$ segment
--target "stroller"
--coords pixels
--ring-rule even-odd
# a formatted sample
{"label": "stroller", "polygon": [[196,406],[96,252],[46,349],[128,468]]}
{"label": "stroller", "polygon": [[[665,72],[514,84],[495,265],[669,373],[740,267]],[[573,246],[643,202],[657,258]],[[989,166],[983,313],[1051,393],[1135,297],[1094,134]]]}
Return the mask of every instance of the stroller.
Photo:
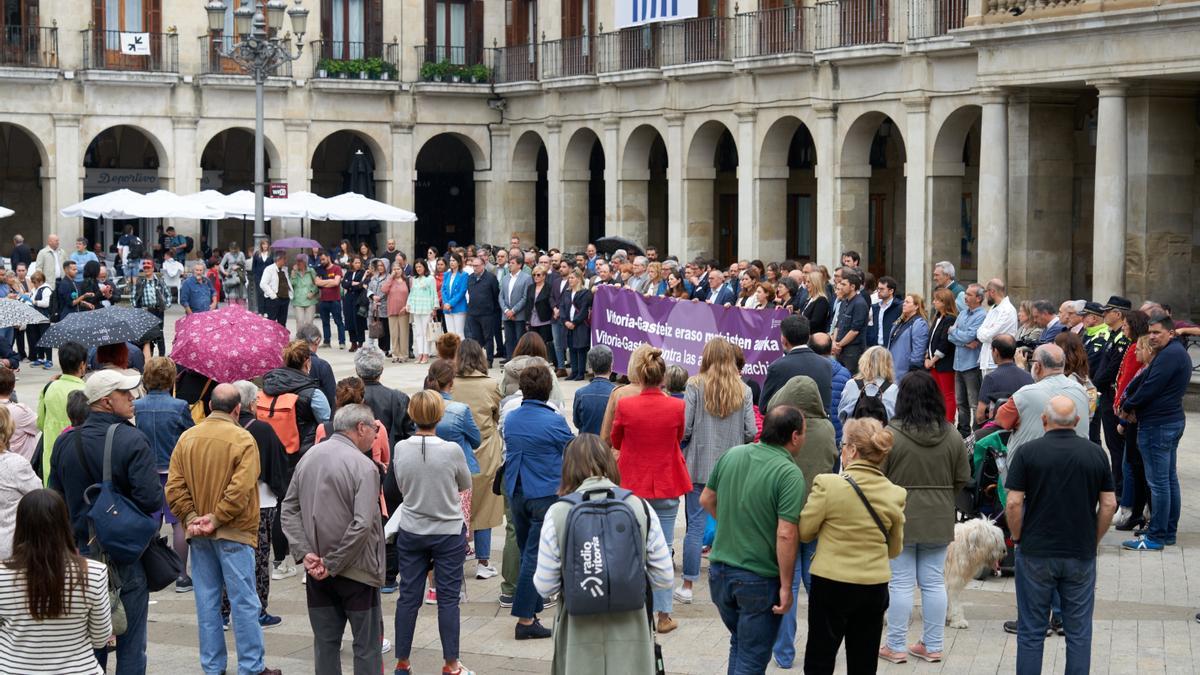
{"label": "stroller", "polygon": [[1011,432],[989,422],[965,439],[969,462],[972,470],[970,479],[956,498],[956,507],[962,521],[985,516],[1004,531],[1007,553],[1000,565],[1000,572],[1006,576],[1012,576],[1015,563],[1014,545],[1005,519],[1005,499],[1004,480],[1007,474],[1007,444]]}

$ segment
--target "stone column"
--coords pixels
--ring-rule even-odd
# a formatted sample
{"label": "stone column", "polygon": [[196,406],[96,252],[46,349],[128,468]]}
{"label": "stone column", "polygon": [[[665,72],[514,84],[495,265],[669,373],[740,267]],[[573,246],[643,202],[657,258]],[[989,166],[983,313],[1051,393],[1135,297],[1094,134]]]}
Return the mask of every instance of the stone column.
{"label": "stone column", "polygon": [[[475,241],[497,242],[503,241],[506,245],[512,235],[519,236],[522,241],[534,241],[535,237],[534,219],[531,217],[523,223],[514,222],[507,207],[511,192],[510,177],[512,164],[511,159],[510,127],[506,125],[493,125],[490,164],[492,168],[490,172],[491,192],[489,199],[489,207],[483,223],[479,217],[477,208]],[[531,197],[530,208],[532,214],[535,201]]]}
{"label": "stone column", "polygon": [[756,134],[756,110],[751,109],[736,111],[737,123],[738,179],[737,258],[751,260],[761,257],[759,235],[757,224],[755,179],[758,171],[758,156]]}
{"label": "stone column", "polygon": [[1104,299],[1113,294],[1124,295],[1124,278],[1127,208],[1127,139],[1126,84],[1116,80],[1103,80],[1090,83],[1098,89],[1099,104],[1096,143],[1092,298]]}
{"label": "stone column", "polygon": [[619,195],[620,183],[619,177],[622,152],[619,141],[619,117],[607,117],[602,120],[603,126],[602,142],[605,161],[604,170],[604,192],[605,236],[617,233],[633,240],[643,247],[647,245],[645,230],[634,232],[624,230],[621,214],[621,204]]}
{"label": "stone column", "polygon": [[688,261],[695,255],[695,251],[688,249],[685,225],[683,202],[683,183],[685,156],[683,133],[684,116],[679,113],[671,113],[664,117],[667,123],[667,136],[664,140],[666,145],[668,160],[667,174],[668,226],[668,252],[678,257],[680,261]]}
{"label": "stone column", "polygon": [[817,117],[814,141],[816,147],[817,209],[817,237],[816,246],[817,260],[833,263],[838,254],[835,242],[835,206],[837,202],[837,185],[835,170],[839,162],[836,143],[837,108],[834,104],[822,103],[814,106]]}
{"label": "stone column", "polygon": [[[310,164],[309,124],[308,120],[292,119],[284,119],[285,143],[280,153],[283,166],[278,170],[272,167],[272,173],[284,176],[290,193],[297,191],[312,191],[312,172]],[[270,230],[274,238],[301,235],[313,239],[313,222],[296,219],[276,219],[271,222]]]}
{"label": "stone column", "polygon": [[57,231],[63,246],[69,250],[75,238],[82,234],[82,220],[78,218],[66,218],[59,213],[61,209],[81,201],[83,197],[83,180],[82,153],[80,147],[80,116],[71,114],[54,114],[53,118],[55,127],[54,150],[50,160],[56,164],[56,179],[55,184],[56,196],[49,222],[58,224],[49,231]]}
{"label": "stone column", "polygon": [[[411,122],[393,122],[390,126],[392,146],[392,167],[391,172],[394,177],[391,193],[388,197],[391,204],[412,211],[415,207],[415,181],[413,127]],[[415,223],[400,223],[390,222],[385,224],[387,238],[396,240],[397,249],[406,252],[410,261],[416,259],[415,242]]]}
{"label": "stone column", "polygon": [[561,122],[556,118],[549,118],[546,123],[547,178],[548,212],[548,246],[570,252],[571,249],[564,248],[566,240],[566,226],[564,222],[563,193],[561,170],[562,163],[561,150]]}
{"label": "stone column", "polygon": [[[198,119],[190,117],[172,119],[173,127],[173,160],[170,164],[170,173],[164,174],[160,165],[160,186],[181,195],[192,194],[198,191],[200,186],[200,153],[196,147],[196,135]],[[181,234],[194,236],[199,242],[201,231],[201,224],[199,220],[183,219],[174,219],[175,228]],[[212,246],[223,246],[222,242],[209,240]]]}
{"label": "stone column", "polygon": [[992,278],[1000,278],[1008,281],[1008,260],[1009,238],[1008,205],[1009,164],[1008,153],[1008,96],[1003,90],[991,89],[983,92],[981,124],[978,217],[979,222],[977,267],[979,281],[986,284]]}
{"label": "stone column", "polygon": [[648,242],[648,183],[651,172],[645,167],[636,169],[620,169],[619,202],[617,211],[619,215],[619,234],[626,237],[645,246]]}
{"label": "stone column", "polygon": [[916,291],[927,297],[932,262],[930,258],[932,229],[929,218],[928,199],[929,191],[928,180],[929,172],[927,158],[927,130],[929,99],[924,96],[904,100],[906,108],[906,144],[905,185],[906,190],[905,207],[905,237],[904,278],[900,282],[906,291]]}

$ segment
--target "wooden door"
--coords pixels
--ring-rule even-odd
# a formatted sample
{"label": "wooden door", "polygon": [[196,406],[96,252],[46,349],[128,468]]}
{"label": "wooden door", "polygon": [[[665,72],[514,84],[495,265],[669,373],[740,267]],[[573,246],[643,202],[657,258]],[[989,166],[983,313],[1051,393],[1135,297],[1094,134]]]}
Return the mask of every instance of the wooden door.
{"label": "wooden door", "polygon": [[561,75],[577,75],[593,72],[591,66],[594,54],[592,42],[595,31],[595,0],[566,0],[562,6],[562,40],[560,44]]}
{"label": "wooden door", "polygon": [[[139,4],[128,0],[93,0],[93,24],[95,28],[92,49],[94,65],[113,69],[139,71],[160,70],[163,62],[161,27],[161,0],[142,0]],[[119,35],[120,31],[145,32],[150,34],[151,56],[123,55]]]}
{"label": "wooden door", "polygon": [[721,59],[724,53],[725,33],[725,22],[720,20],[725,15],[724,0],[701,0],[698,4],[698,18],[685,24],[684,51],[686,63],[694,63]]}
{"label": "wooden door", "polygon": [[517,81],[534,80],[537,69],[537,0],[506,0],[506,47],[504,64],[506,81]]}
{"label": "wooden door", "polygon": [[801,34],[800,11],[793,0],[765,0],[761,5],[756,24],[759,53],[763,55],[791,53],[799,50],[801,43]]}
{"label": "wooden door", "polygon": [[30,66],[42,65],[39,52],[40,35],[38,28],[38,0],[5,0],[3,10],[0,14],[0,27],[3,31],[3,39],[0,48],[3,52],[0,61],[6,64]]}
{"label": "wooden door", "polygon": [[813,198],[811,194],[788,194],[786,202],[787,244],[787,257],[794,260],[810,259],[815,258],[815,232],[813,214]]}
{"label": "wooden door", "polygon": [[884,43],[888,41],[888,0],[840,0],[840,10],[841,46],[847,46]]}
{"label": "wooden door", "polygon": [[869,197],[868,228],[868,271],[878,278],[888,273],[888,256],[891,233],[891,220],[888,216],[887,209],[886,195],[881,193],[871,193]]}

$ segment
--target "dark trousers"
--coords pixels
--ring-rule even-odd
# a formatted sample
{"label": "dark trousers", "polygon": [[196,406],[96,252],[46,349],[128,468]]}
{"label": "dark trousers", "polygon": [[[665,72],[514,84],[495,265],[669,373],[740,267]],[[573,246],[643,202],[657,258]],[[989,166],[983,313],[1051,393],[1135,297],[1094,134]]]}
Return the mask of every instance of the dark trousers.
{"label": "dark trousers", "polygon": [[493,319],[493,330],[492,339],[495,344],[495,352],[501,354],[505,354],[504,336],[502,328],[504,318],[501,310],[498,309]]}
{"label": "dark trousers", "polygon": [[765,672],[772,654],[772,649],[782,618],[772,612],[772,607],[779,602],[779,580],[760,576],[745,569],[714,562],[710,564],[709,586],[712,599],[724,624],[731,634],[727,675],[753,675]]}
{"label": "dark trousers", "polygon": [[343,318],[346,328],[350,335],[350,341],[361,345],[365,340],[366,318],[359,315],[358,310],[359,298],[363,290],[356,293],[345,295],[342,299],[342,306]]}
{"label": "dark trousers", "polygon": [[438,626],[444,661],[456,660],[459,655],[460,619],[459,598],[463,581],[463,567],[466,549],[465,531],[454,535],[414,535],[400,528],[394,547],[398,552],[400,577],[394,629],[395,653],[398,660],[407,660],[411,653],[417,617],[423,599],[426,574],[432,569],[437,590]]}
{"label": "dark trousers", "polygon": [[1133,518],[1139,521],[1143,521],[1143,514],[1149,500],[1149,489],[1146,476],[1146,471],[1137,436],[1138,424],[1130,424],[1125,427],[1124,440],[1124,463],[1122,469],[1123,477],[1125,482],[1123,487],[1129,498],[1129,507]]}
{"label": "dark trousers", "polygon": [[347,578],[332,576],[320,581],[309,576],[306,581],[306,596],[314,646],[314,673],[341,674],[341,646],[346,624],[349,623],[353,637],[354,675],[375,675],[383,671],[382,634],[382,614],[379,589]]}
{"label": "dark trousers", "polygon": [[[117,639],[116,652],[117,663],[115,673],[119,675],[145,675],[147,666],[147,657],[146,653],[149,593],[146,578],[140,561],[130,565],[115,565],[121,580],[122,586],[120,597],[127,617],[127,631]],[[101,668],[106,670],[107,662],[107,653],[105,649],[95,650],[96,658]]]}
{"label": "dark trousers", "polygon": [[586,360],[587,348],[578,348],[572,347],[570,351],[571,371],[568,379],[579,381],[584,380],[586,375]]}
{"label": "dark trousers", "polygon": [[539,326],[530,326],[529,329],[537,333],[542,339],[546,345],[548,354],[550,355],[550,363],[554,364],[559,368],[563,367],[558,362],[558,356],[553,337],[553,324],[546,324]]}
{"label": "dark trousers", "polygon": [[858,372],[858,362],[865,349],[860,345],[856,345],[852,344],[844,347],[837,357],[837,360],[855,376]]}
{"label": "dark trousers", "polygon": [[278,323],[286,328],[289,306],[289,299],[266,299],[266,310],[265,314],[267,318]]}
{"label": "dark trousers", "polygon": [[[273,550],[275,562],[280,562],[284,560],[290,551],[290,546],[282,530],[281,523],[281,508],[275,508],[271,520],[271,546]],[[291,472],[289,469],[289,483]],[[304,573],[301,568],[301,573]]]}
{"label": "dark trousers", "polygon": [[1024,675],[1042,672],[1044,643],[1051,605],[1051,598],[1056,592],[1061,601],[1061,611],[1057,612],[1066,634],[1066,651],[1065,674],[1085,674],[1089,672],[1090,664],[1096,571],[1095,559],[1047,558],[1022,555],[1018,546],[1016,557],[1016,591],[1018,607],[1017,674]]}
{"label": "dark trousers", "polygon": [[[14,328],[14,340],[13,338],[14,348],[16,349],[21,360],[27,360],[29,351],[26,348],[26,341],[28,330],[28,328],[24,330]],[[30,349],[32,349],[33,344],[30,342]]]}
{"label": "dark trousers", "polygon": [[808,613],[808,634],[804,664],[804,673],[833,673],[837,655],[844,638],[846,645],[846,672],[858,674],[876,672],[884,615],[889,603],[888,583],[861,585],[831,580],[812,574]]}
{"label": "dark trousers", "polygon": [[330,318],[332,317],[336,325],[339,345],[345,345],[345,326],[343,320],[342,308],[340,301],[334,300],[321,300],[318,306],[318,310],[322,321],[324,345],[332,345],[331,337]]}
{"label": "dark trousers", "polygon": [[30,324],[26,330],[30,353],[30,357],[34,359],[45,360],[52,360],[52,350],[48,348],[37,347],[38,342],[50,324],[44,323],[42,324]]}
{"label": "dark trousers", "polygon": [[503,323],[505,346],[505,357],[511,359],[518,341],[525,332],[526,321],[521,320],[509,319],[505,319]]}
{"label": "dark trousers", "polygon": [[[1126,439],[1119,431],[1118,419],[1113,411],[1113,397],[1111,393],[1103,395],[1099,398],[1097,414],[1093,416],[1093,420],[1099,419],[1104,443],[1109,452],[1114,480],[1115,493],[1120,499],[1123,491],[1123,466],[1125,451]],[[1099,444],[1099,437],[1093,441]],[[1121,505],[1128,506],[1127,502]]]}
{"label": "dark trousers", "polygon": [[552,496],[526,499],[518,483],[510,500],[517,544],[521,553],[520,569],[511,615],[520,618],[532,618],[544,609],[544,603],[533,584],[533,576],[535,572],[540,534],[546,513],[558,497]]}
{"label": "dark trousers", "polygon": [[484,348],[489,364],[494,360],[495,326],[494,317],[487,315],[479,315],[467,314],[464,331],[466,337],[477,341]]}

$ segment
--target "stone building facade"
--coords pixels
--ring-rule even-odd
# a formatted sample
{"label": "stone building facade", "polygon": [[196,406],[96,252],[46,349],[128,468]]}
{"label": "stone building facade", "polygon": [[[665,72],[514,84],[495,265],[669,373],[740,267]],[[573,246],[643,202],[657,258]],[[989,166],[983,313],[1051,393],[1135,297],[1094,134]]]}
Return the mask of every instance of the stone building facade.
{"label": "stone building facade", "polygon": [[[699,0],[699,17],[615,30],[615,0],[304,0],[310,12],[304,52],[266,85],[266,150],[269,181],[324,195],[337,194],[365,174],[378,198],[418,212],[417,226],[382,226],[406,251],[454,241],[502,242],[511,235],[573,250],[603,234],[627,236],[683,258],[809,258],[831,264],[843,248],[859,250],[869,270],[896,276],[907,289],[927,289],[933,262],[950,259],[967,279],[1004,276],[1018,297],[1156,297],[1184,314],[1200,310],[1200,171],[1197,166],[1200,2],[1064,0]],[[109,240],[112,225],[60,217],[59,208],[116,187],[178,191],[252,189],[254,91],[249,79],[215,51],[201,0],[9,0],[0,47],[0,203],[18,212],[0,223],[0,239],[19,232],[37,246],[49,232]],[[224,244],[250,239],[246,222],[173,222],[177,229]],[[271,222],[272,234],[311,234],[326,242],[342,238],[344,223]],[[122,33],[148,33],[150,56],[122,54]]]}

